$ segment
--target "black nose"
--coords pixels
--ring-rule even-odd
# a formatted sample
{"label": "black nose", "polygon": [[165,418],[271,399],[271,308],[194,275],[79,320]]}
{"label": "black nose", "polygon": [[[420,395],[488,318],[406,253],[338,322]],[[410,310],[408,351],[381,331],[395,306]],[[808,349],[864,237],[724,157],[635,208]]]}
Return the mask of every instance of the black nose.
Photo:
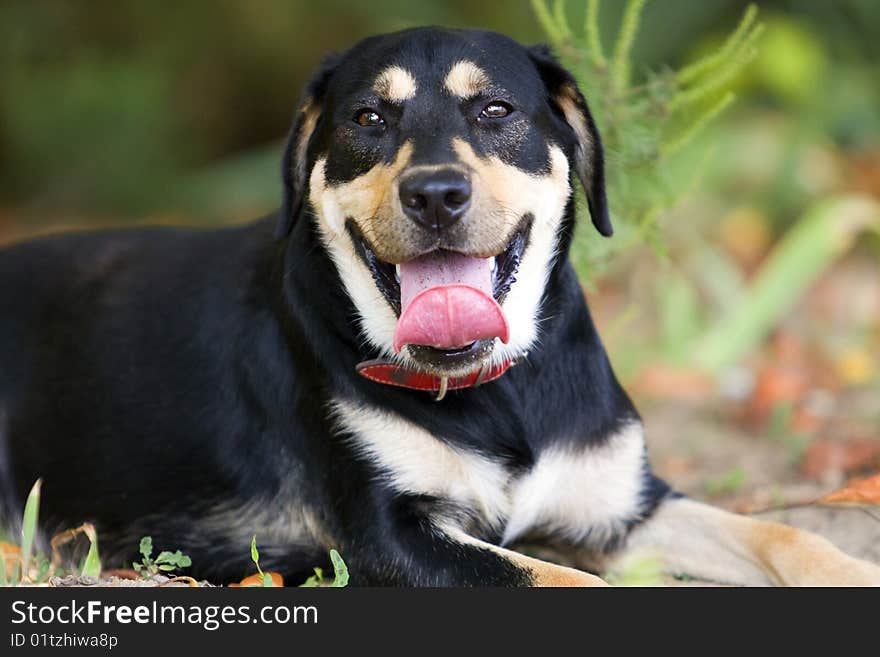
{"label": "black nose", "polygon": [[399,189],[401,204],[406,215],[424,228],[440,231],[453,224],[463,216],[469,206],[471,195],[471,186],[469,181],[461,172],[453,170],[433,170],[410,175],[401,181]]}

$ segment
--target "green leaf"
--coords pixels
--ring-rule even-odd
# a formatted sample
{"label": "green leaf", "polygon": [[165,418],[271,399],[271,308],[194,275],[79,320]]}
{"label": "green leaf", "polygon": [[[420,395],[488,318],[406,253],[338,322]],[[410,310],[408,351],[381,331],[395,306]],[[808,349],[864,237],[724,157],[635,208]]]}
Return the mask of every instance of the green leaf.
{"label": "green leaf", "polygon": [[334,549],[330,549],[330,557],[334,568],[335,576],[333,582],[329,585],[332,587],[347,587],[349,580],[349,574],[348,569],[340,554]]}
{"label": "green leaf", "polygon": [[263,574],[262,577],[263,587],[273,587],[274,585],[270,574]]}
{"label": "green leaf", "polygon": [[155,558],[154,563],[158,564],[163,563],[176,563],[175,554],[169,551],[163,551]]}
{"label": "green leaf", "polygon": [[321,583],[323,579],[323,573],[322,569],[318,567],[314,567],[314,575],[308,577],[304,583],[299,586],[302,587],[318,587]]}
{"label": "green leaf", "polygon": [[189,567],[192,563],[191,558],[187,555],[182,555],[178,560],[178,567],[183,568]]}
{"label": "green leaf", "polygon": [[33,486],[27,498],[24,511],[22,523],[21,560],[21,576],[23,579],[27,577],[31,554],[37,529],[37,522],[39,511],[41,488],[41,481],[39,478]]}
{"label": "green leaf", "polygon": [[264,575],[259,563],[259,553],[257,549],[256,540],[256,535],[253,535],[251,543],[251,558],[257,569],[258,573],[262,576]]}
{"label": "green leaf", "polygon": [[162,565],[158,565],[158,569],[162,571],[168,572],[169,571],[175,570],[176,566],[168,564],[160,564]]}
{"label": "green leaf", "polygon": [[152,553],[153,546],[152,545],[152,540],[151,536],[144,536],[141,540],[139,546],[139,550],[142,555],[147,559],[149,559]]}
{"label": "green leaf", "polygon": [[81,570],[83,575],[95,578],[99,578],[101,574],[102,566],[99,556],[97,535],[93,526],[89,525],[84,528],[84,532],[90,541],[90,547]]}

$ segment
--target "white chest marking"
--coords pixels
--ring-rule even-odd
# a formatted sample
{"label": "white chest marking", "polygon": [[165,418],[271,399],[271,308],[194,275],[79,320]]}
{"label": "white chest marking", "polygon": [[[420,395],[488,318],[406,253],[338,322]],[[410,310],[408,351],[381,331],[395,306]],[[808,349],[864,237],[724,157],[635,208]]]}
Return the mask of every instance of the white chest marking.
{"label": "white chest marking", "polygon": [[598,447],[551,449],[543,453],[530,471],[517,477],[502,464],[476,452],[450,446],[420,427],[390,412],[338,399],[333,405],[333,414],[339,428],[349,433],[356,448],[378,466],[383,478],[399,492],[430,495],[450,501],[479,515],[484,521],[503,531],[504,543],[514,541],[534,527],[556,532],[574,541],[604,541],[623,530],[627,521],[638,513],[644,461],[642,425],[635,423],[629,425]]}
{"label": "white chest marking", "polygon": [[501,464],[474,452],[455,448],[437,439],[425,430],[395,414],[337,399],[333,406],[333,411],[339,427],[351,433],[355,447],[376,463],[389,483],[397,490],[407,493],[433,495],[471,509],[495,526],[509,514],[509,498],[507,491],[510,474]]}
{"label": "white chest marking", "polygon": [[597,447],[575,448],[552,448],[543,453],[531,471],[515,482],[512,493],[512,511],[507,521],[503,543],[514,541],[533,528],[541,528],[556,532],[575,542],[587,541],[600,544],[624,531],[627,521],[638,515],[642,485],[645,454],[643,430],[641,423],[631,423]]}

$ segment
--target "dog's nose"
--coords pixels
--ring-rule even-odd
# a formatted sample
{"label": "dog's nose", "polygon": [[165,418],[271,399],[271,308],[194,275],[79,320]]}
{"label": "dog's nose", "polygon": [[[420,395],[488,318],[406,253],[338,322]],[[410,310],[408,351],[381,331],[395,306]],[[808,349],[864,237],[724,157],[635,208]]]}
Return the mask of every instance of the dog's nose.
{"label": "dog's nose", "polygon": [[471,197],[471,184],[463,173],[453,170],[435,170],[411,175],[400,182],[399,194],[404,213],[415,222],[425,228],[440,231],[452,225],[462,217],[468,208]]}

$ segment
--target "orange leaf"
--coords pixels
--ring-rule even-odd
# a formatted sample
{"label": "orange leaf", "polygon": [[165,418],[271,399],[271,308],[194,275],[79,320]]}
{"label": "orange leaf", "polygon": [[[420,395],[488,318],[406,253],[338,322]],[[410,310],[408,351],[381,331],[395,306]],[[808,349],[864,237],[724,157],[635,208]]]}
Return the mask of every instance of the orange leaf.
{"label": "orange leaf", "polygon": [[828,494],[819,499],[819,503],[823,504],[860,505],[880,505],[880,473],[869,478],[855,481],[848,486]]}
{"label": "orange leaf", "polygon": [[16,545],[4,541],[0,541],[0,553],[3,554],[5,570],[6,570],[7,578],[11,578],[14,572],[15,566],[18,561],[20,554],[20,548]]}
{"label": "orange leaf", "polygon": [[[231,587],[263,587],[263,578],[257,573],[245,578],[235,585],[235,583],[228,585]],[[283,577],[279,573],[273,572],[266,573],[271,577],[273,587],[283,587],[284,585]]]}

